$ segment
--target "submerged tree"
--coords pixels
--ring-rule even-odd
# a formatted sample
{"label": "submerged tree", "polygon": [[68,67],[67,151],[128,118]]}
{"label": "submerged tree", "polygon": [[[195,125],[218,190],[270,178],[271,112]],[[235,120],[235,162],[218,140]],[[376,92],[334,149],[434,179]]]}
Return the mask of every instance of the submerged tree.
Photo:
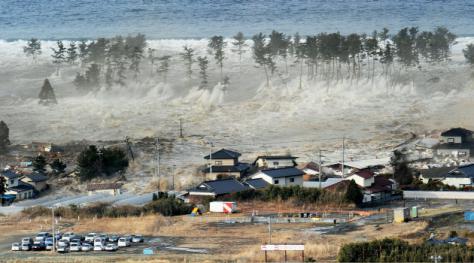
{"label": "submerged tree", "polygon": [[157,72],[158,73],[159,73],[166,84],[167,81],[167,76],[169,69],[170,65],[169,64],[171,56],[167,55],[156,58],[160,61],[159,69],[158,67]]}
{"label": "submerged tree", "polygon": [[23,50],[26,55],[27,56],[31,56],[34,62],[36,62],[37,56],[41,54],[41,41],[35,38],[31,38],[33,39],[28,40],[27,44],[23,48]]}
{"label": "submerged tree", "polygon": [[1,122],[0,120],[0,153],[5,153],[7,149],[7,146],[10,145],[9,134],[9,128],[6,123],[2,120]]}
{"label": "submerged tree", "polygon": [[52,53],[53,62],[56,66],[56,74],[59,74],[59,71],[62,64],[63,63],[66,61],[66,53],[67,51],[62,41],[58,40],[60,41],[57,41],[57,48],[52,48],[53,54]]}
{"label": "submerged tree", "polygon": [[46,170],[46,168],[45,168],[47,164],[46,158],[42,155],[38,155],[38,156],[34,158],[32,162],[33,170],[39,172],[45,172]]}
{"label": "submerged tree", "polygon": [[67,166],[64,162],[59,159],[54,159],[52,163],[50,165],[51,168],[55,174],[59,174],[64,173],[65,169]]}
{"label": "submerged tree", "polygon": [[184,51],[185,52],[181,53],[181,56],[184,61],[186,68],[186,72],[189,80],[191,80],[192,74],[192,68],[194,61],[194,49],[191,48],[187,46],[185,46],[183,47]]}
{"label": "submerged tree", "polygon": [[45,79],[44,82],[43,86],[41,88],[39,95],[39,103],[45,105],[53,104],[57,104],[57,102],[55,94],[53,89],[48,79]]}
{"label": "submerged tree", "polygon": [[214,55],[214,60],[215,58],[216,63],[220,68],[220,77],[221,83],[223,80],[223,62],[225,58],[224,49],[226,46],[226,44],[222,36],[213,36],[210,40],[208,44],[209,50],[210,53]]}
{"label": "submerged tree", "polygon": [[76,61],[78,57],[76,42],[72,41],[67,49],[67,62],[71,64],[75,64]]}
{"label": "submerged tree", "polygon": [[472,66],[474,66],[474,44],[471,43],[470,45],[469,43],[463,51],[464,56],[467,62]]}
{"label": "submerged tree", "polygon": [[78,56],[81,62],[81,66],[83,66],[87,63],[88,51],[88,46],[86,41],[84,39],[78,46],[79,52]]}
{"label": "submerged tree", "polygon": [[200,70],[200,74],[201,82],[199,87],[202,88],[207,88],[208,86],[208,79],[207,70],[209,61],[208,61],[207,57],[201,57],[201,56],[196,59],[198,59],[198,63]]}
{"label": "submerged tree", "polygon": [[271,57],[271,53],[265,39],[265,35],[262,33],[260,33],[253,36],[253,48],[252,46],[253,56],[255,61],[258,65],[263,67],[265,73],[266,79],[266,84],[268,88],[270,84],[270,78],[269,74],[275,70],[275,65]]}
{"label": "submerged tree", "polygon": [[239,71],[241,74],[242,66],[242,55],[246,52],[245,47],[246,49],[247,45],[245,42],[245,38],[243,33],[242,32],[238,32],[233,38],[235,40],[231,43],[234,47],[235,48],[231,50],[239,55]]}

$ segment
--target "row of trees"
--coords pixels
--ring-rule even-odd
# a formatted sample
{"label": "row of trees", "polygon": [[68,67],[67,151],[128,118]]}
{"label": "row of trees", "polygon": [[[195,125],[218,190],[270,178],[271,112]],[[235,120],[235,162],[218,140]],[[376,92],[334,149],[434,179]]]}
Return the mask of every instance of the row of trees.
{"label": "row of trees", "polygon": [[409,244],[408,242],[397,239],[383,239],[368,242],[350,243],[343,246],[340,250],[338,256],[338,261],[341,262],[427,262],[432,261],[432,256],[441,256],[443,262],[474,262],[474,251],[472,247],[461,245],[456,245],[456,246],[449,244],[439,245],[425,244]]}
{"label": "row of trees", "polygon": [[77,171],[79,178],[83,181],[89,180],[98,177],[105,175],[110,175],[114,174],[118,172],[125,172],[125,171],[129,164],[129,161],[126,153],[122,149],[118,148],[104,148],[98,149],[96,146],[92,145],[88,147],[88,148],[81,152],[77,158]]}
{"label": "row of trees", "polygon": [[9,128],[7,124],[4,121],[0,121],[0,154],[5,153],[7,150],[8,145],[10,145],[9,134]]}
{"label": "row of trees", "polygon": [[49,164],[47,158],[42,155],[38,155],[33,159],[32,164],[33,170],[37,172],[44,173],[46,172],[46,165],[47,167],[48,163],[52,170],[54,174],[58,175],[59,174],[64,173],[67,166],[64,162],[57,158],[53,159]]}
{"label": "row of trees", "polygon": [[[371,35],[361,34],[322,33],[315,35],[301,36],[297,33],[292,36],[273,30],[269,35],[259,33],[251,37],[252,42],[247,42],[243,33],[239,32],[229,41],[225,41],[224,36],[214,36],[210,38],[207,47],[207,55],[198,56],[193,48],[184,45],[182,52],[176,55],[176,60],[181,60],[188,79],[191,83],[195,66],[199,68],[200,87],[205,88],[209,83],[208,67],[212,61],[219,70],[219,81],[224,84],[229,83],[229,77],[225,73],[225,63],[228,56],[227,49],[239,56],[239,68],[242,69],[242,56],[248,52],[252,56],[254,63],[264,71],[268,86],[275,73],[285,83],[290,74],[297,74],[300,79],[300,87],[305,70],[308,79],[340,80],[344,78],[358,80],[365,77],[373,80],[377,74],[392,76],[396,70],[418,67],[424,63],[437,63],[449,60],[451,47],[455,42],[456,36],[444,27],[438,27],[431,31],[420,31],[415,27],[401,29],[392,36],[386,28],[379,32],[375,31]],[[78,44],[72,41],[67,48],[62,41],[57,41],[57,47],[52,49],[52,63],[56,65],[58,70],[64,64],[80,64],[85,72],[78,74],[74,82],[78,87],[91,89],[105,83],[107,87],[114,85],[124,86],[131,74],[135,80],[139,77],[143,65],[142,60],[146,58],[150,65],[151,73],[160,77],[165,83],[174,56],[167,54],[157,55],[160,51],[147,47],[145,35],[139,34],[135,36],[107,38],[101,38],[90,42],[82,41]],[[24,53],[34,59],[41,53],[41,42],[32,38],[24,48]],[[474,46],[470,45],[463,51],[469,63],[474,64]]]}

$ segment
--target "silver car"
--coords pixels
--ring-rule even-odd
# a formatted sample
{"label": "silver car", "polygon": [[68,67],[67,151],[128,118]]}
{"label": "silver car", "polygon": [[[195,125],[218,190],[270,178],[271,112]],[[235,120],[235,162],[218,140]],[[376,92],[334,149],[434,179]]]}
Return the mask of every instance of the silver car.
{"label": "silver car", "polygon": [[21,250],[21,246],[20,243],[16,242],[17,243],[13,243],[11,249],[13,251],[19,251]]}
{"label": "silver car", "polygon": [[72,252],[77,252],[81,251],[81,244],[77,242],[71,242],[69,246],[69,250]]}
{"label": "silver car", "polygon": [[81,247],[81,251],[86,252],[84,251],[89,251],[93,250],[93,246],[91,244],[87,243],[83,243]]}

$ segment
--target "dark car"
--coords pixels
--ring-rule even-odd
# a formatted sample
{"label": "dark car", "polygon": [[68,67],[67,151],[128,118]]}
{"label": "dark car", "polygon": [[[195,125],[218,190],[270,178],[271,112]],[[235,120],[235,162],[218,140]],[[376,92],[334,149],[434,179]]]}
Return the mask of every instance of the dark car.
{"label": "dark car", "polygon": [[34,242],[32,246],[31,245],[31,249],[37,251],[41,251],[46,249],[46,246],[44,242]]}
{"label": "dark car", "polygon": [[108,237],[108,241],[111,242],[117,243],[119,238],[120,237],[116,235],[112,235]]}

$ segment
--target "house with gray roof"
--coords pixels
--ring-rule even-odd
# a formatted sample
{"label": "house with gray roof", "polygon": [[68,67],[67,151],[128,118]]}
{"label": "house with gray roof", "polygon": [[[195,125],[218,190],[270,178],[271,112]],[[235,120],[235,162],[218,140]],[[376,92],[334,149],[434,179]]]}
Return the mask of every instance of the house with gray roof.
{"label": "house with gray roof", "polygon": [[233,178],[226,178],[228,179],[217,180],[213,180],[205,181],[193,188],[187,190],[189,196],[198,196],[217,197],[233,193],[244,191],[250,189],[248,186],[240,182]]}
{"label": "house with gray roof", "polygon": [[239,178],[243,177],[250,167],[247,163],[243,163],[239,162],[239,158],[241,154],[235,151],[226,149],[221,149],[204,157],[207,163],[206,166],[202,171],[206,176],[207,179],[214,180],[220,176],[225,177],[230,177]]}
{"label": "house with gray roof", "polygon": [[448,167],[434,168],[427,170],[420,170],[420,178],[425,184],[430,180],[436,180],[448,185],[460,188],[468,186],[469,187],[474,187],[474,163],[463,165],[456,167]]}
{"label": "house with gray roof", "polygon": [[22,183],[23,182],[32,185],[36,191],[40,192],[46,189],[47,189],[48,185],[47,184],[48,177],[42,173],[38,172],[33,172],[33,173],[25,175],[20,179]]}
{"label": "house with gray roof", "polygon": [[264,180],[260,178],[256,179],[248,179],[244,181],[244,184],[248,185],[251,188],[257,190],[262,189],[268,186],[269,184]]}
{"label": "house with gray roof", "polygon": [[282,168],[295,167],[297,164],[295,160],[298,158],[290,155],[275,155],[269,156],[266,155],[262,156],[258,156],[255,160],[253,164],[258,169],[271,169]]}
{"label": "house with gray roof", "polygon": [[440,143],[434,147],[434,151],[437,156],[449,156],[462,159],[468,159],[474,155],[474,132],[470,130],[462,128],[453,128],[442,133],[441,134]]}
{"label": "house with gray roof", "polygon": [[294,167],[285,167],[287,168],[269,169],[262,170],[250,176],[250,179],[261,179],[265,181],[270,184],[274,185],[283,186],[298,185],[303,186],[303,178],[304,172]]}

